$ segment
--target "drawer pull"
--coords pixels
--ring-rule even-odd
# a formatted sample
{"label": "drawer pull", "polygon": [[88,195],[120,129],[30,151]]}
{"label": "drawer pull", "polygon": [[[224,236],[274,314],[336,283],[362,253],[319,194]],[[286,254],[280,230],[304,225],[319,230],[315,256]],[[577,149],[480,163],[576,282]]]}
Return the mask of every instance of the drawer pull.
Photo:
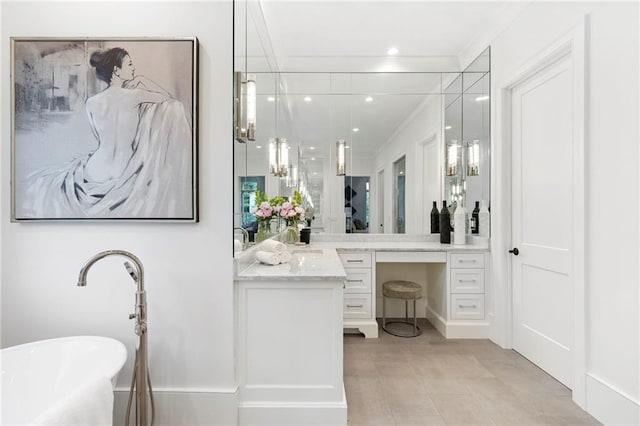
{"label": "drawer pull", "polygon": [[475,279],[467,280],[460,279],[457,281],[461,283],[470,282],[476,282],[476,280]]}
{"label": "drawer pull", "polygon": [[363,308],[363,304],[356,305],[352,305],[346,304],[347,308]]}
{"label": "drawer pull", "polygon": [[347,259],[347,262],[350,263],[363,263],[363,259]]}
{"label": "drawer pull", "polygon": [[463,305],[459,304],[458,306],[463,309],[466,308],[470,308],[474,309],[477,308],[477,305],[473,304],[475,305]]}
{"label": "drawer pull", "polygon": [[350,283],[354,283],[358,282],[361,283],[364,281],[361,279],[359,280],[348,280],[346,281]]}
{"label": "drawer pull", "polygon": [[459,263],[474,263],[478,260],[474,259],[470,259],[468,260],[462,259],[458,259]]}

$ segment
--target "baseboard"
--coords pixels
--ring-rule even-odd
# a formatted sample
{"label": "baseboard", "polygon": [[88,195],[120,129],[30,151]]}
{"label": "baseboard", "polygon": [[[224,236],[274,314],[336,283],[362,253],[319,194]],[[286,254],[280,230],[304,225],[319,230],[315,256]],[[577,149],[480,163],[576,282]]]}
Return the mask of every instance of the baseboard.
{"label": "baseboard", "polygon": [[611,385],[591,374],[587,372],[586,385],[586,404],[587,412],[599,421],[606,425],[636,425],[640,424],[640,403],[616,389]]}
{"label": "baseboard", "polygon": [[432,310],[430,306],[426,306],[426,317],[433,326],[444,336],[446,336],[446,321],[439,314]]}
{"label": "baseboard", "polygon": [[[203,390],[195,389],[177,389],[167,388],[153,391],[155,410],[155,419],[154,426],[233,426],[238,425],[238,403],[237,390],[229,389],[207,389]],[[114,407],[113,426],[121,426],[125,424],[125,415],[129,391],[116,389],[114,393]],[[135,413],[132,409],[131,420],[135,424]]]}
{"label": "baseboard", "polygon": [[489,322],[483,321],[469,321],[465,322],[459,322],[451,321],[446,324],[446,333],[445,337],[451,339],[459,338],[472,339],[490,339],[490,326]]}
{"label": "baseboard", "polygon": [[246,426],[347,426],[347,406],[346,395],[343,388],[343,396],[342,401],[332,403],[328,402],[315,403],[311,402],[292,403],[288,402],[278,403],[239,403],[238,408],[238,413],[239,425]]}
{"label": "baseboard", "polygon": [[490,323],[486,321],[469,320],[469,321],[447,321],[428,306],[426,308],[426,317],[432,324],[444,337],[449,338],[487,339],[490,337],[491,330],[490,327]]}

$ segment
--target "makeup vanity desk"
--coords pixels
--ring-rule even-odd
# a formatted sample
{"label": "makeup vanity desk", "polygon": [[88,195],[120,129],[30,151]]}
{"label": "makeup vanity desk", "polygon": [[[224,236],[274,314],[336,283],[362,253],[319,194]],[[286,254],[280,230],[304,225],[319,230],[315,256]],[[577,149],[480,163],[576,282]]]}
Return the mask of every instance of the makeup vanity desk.
{"label": "makeup vanity desk", "polygon": [[[375,318],[382,316],[382,299],[381,284],[388,280],[408,280],[418,282],[423,288],[423,297],[416,306],[418,317],[426,317],[442,335],[448,338],[488,338],[490,333],[488,317],[485,308],[485,297],[490,281],[490,263],[488,238],[469,237],[466,245],[440,244],[438,235],[428,236],[376,234],[313,234],[309,250],[331,248],[336,249],[346,271],[343,305],[343,326],[345,330],[357,329],[368,338],[378,338],[378,325]],[[404,305],[401,301],[389,299],[387,303],[387,317],[404,317]]]}
{"label": "makeup vanity desk", "polygon": [[[240,425],[266,425],[303,424],[312,416],[318,424],[347,425],[347,406],[343,382],[343,331],[357,329],[369,338],[378,337],[376,307],[381,300],[379,285],[389,279],[409,279],[423,285],[423,297],[417,307],[418,318],[426,316],[446,338],[487,338],[490,332],[485,310],[485,285],[488,281],[488,243],[480,241],[462,246],[442,245],[429,236],[312,234],[312,244],[305,246],[288,246],[292,256],[290,263],[273,266],[256,263],[254,252],[261,247],[257,245],[234,258],[234,282],[236,351],[238,372],[238,412]],[[388,317],[400,315],[399,305],[387,303]]]}

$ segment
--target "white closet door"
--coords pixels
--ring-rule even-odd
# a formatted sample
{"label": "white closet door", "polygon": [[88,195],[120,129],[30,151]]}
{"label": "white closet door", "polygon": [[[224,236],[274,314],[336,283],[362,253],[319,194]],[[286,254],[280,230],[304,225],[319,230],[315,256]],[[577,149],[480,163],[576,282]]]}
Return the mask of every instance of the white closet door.
{"label": "white closet door", "polygon": [[573,83],[571,59],[570,54],[515,87],[511,91],[513,176],[512,189],[513,246],[519,250],[519,255],[512,256],[513,309],[513,348],[570,388],[572,384],[571,352],[573,336],[573,308],[571,268],[572,214],[572,180],[573,96],[572,91]]}

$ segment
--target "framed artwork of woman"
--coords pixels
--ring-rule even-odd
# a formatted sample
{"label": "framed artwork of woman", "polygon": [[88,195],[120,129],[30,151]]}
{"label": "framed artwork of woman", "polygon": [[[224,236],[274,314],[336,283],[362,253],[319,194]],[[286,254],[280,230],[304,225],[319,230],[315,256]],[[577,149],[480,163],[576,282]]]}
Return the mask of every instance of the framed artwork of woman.
{"label": "framed artwork of woman", "polygon": [[168,39],[156,38],[108,39],[12,38],[12,221],[57,220],[90,221],[176,221],[197,222],[197,38]]}

